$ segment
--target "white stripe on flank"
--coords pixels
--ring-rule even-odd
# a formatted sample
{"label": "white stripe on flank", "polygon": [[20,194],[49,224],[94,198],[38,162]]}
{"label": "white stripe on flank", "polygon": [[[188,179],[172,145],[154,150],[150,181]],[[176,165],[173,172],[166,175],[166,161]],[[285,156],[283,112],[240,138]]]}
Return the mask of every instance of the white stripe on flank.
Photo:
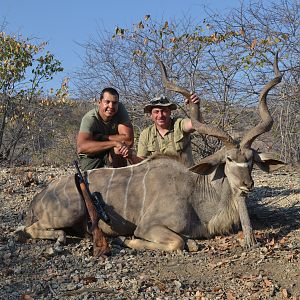
{"label": "white stripe on flank", "polygon": [[[66,207],[70,207],[71,201],[70,202],[71,199],[66,191],[66,186],[69,181],[67,179],[66,181],[63,188],[63,192],[66,197],[68,202],[68,206]],[[75,200],[74,202],[76,202]]]}
{"label": "white stripe on flank", "polygon": [[130,176],[128,180],[126,188],[125,195],[123,210],[123,213],[125,220],[127,216],[127,210],[128,196],[128,192],[130,184],[133,174],[133,168],[131,165]]}
{"label": "white stripe on flank", "polygon": [[149,167],[149,163],[147,163],[147,171],[146,171],[142,181],[143,183],[142,185],[144,193],[143,198],[141,210],[141,217],[144,213],[144,207],[146,199],[146,193],[147,195],[145,180],[150,168]]}
{"label": "white stripe on flank", "polygon": [[236,161],[236,165],[239,167],[241,167],[245,168],[250,166],[252,164],[250,162],[246,163],[237,163]]}
{"label": "white stripe on flank", "polygon": [[110,178],[108,184],[106,192],[106,195],[104,201],[107,205],[109,201],[108,197],[111,185],[112,180],[114,176],[115,170],[117,169],[113,168],[111,169],[112,171],[112,173]]}
{"label": "white stripe on flank", "polygon": [[58,180],[56,185],[55,186],[53,190],[53,193],[56,200],[57,198],[59,203],[59,198],[56,192],[56,189],[58,185],[61,180]]}

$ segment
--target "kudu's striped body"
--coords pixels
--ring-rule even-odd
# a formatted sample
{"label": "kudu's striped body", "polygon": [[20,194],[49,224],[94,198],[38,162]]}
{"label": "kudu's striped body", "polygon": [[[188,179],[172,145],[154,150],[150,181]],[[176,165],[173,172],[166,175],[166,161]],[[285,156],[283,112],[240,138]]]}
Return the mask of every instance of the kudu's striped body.
{"label": "kudu's striped body", "polygon": [[[247,132],[241,142],[234,141],[228,134],[220,129],[209,126],[202,122],[202,115],[199,119],[200,123],[192,118],[194,129],[201,133],[216,137],[224,142],[224,147],[212,155],[200,160],[199,164],[189,169],[172,157],[158,156],[146,160],[139,164],[117,169],[97,169],[88,172],[88,179],[91,192],[100,192],[111,220],[111,228],[104,224],[99,225],[107,235],[133,235],[138,238],[127,241],[128,246],[138,249],[154,249],[169,250],[184,249],[184,237],[200,238],[229,232],[233,225],[241,223],[244,232],[246,246],[254,245],[254,239],[245,201],[247,194],[253,187],[253,182],[251,174],[254,163],[265,171],[271,171],[281,166],[282,162],[276,160],[273,156],[260,153],[250,147],[256,137],[270,129],[272,125],[272,119],[266,106],[266,96],[270,89],[280,82],[281,76],[278,69],[276,56],[274,67],[276,77],[266,85],[261,94],[259,102],[259,108],[262,121],[256,126]],[[56,180],[34,198],[29,210],[27,226],[24,230],[35,238],[57,238],[60,242],[65,240],[63,228],[75,226],[83,222],[86,214],[84,204],[77,191],[73,175]],[[189,92],[168,82],[162,63],[161,64],[165,86],[188,97]]]}
{"label": "kudu's striped body", "polygon": [[[158,248],[166,250],[173,250],[183,247],[183,241],[180,236],[184,236],[193,238],[210,236],[228,232],[234,224],[239,224],[239,215],[236,202],[232,200],[232,190],[229,185],[226,176],[220,180],[212,180],[215,174],[203,176],[189,170],[180,162],[172,157],[162,156],[156,156],[137,165],[116,169],[112,168],[96,169],[88,172],[88,180],[91,192],[101,192],[103,200],[106,204],[105,208],[111,219],[111,227],[103,226],[103,231],[108,235],[131,235],[150,241],[154,241],[153,245],[147,242],[137,241],[128,241],[142,245],[134,248],[143,248],[145,243],[151,248]],[[29,211],[26,232],[36,238],[59,238],[63,242],[65,238],[61,230],[56,231],[51,229],[61,229],[82,223],[83,224],[85,216],[85,207],[75,185],[74,175],[63,177],[52,182],[42,193],[38,194],[32,202]]]}

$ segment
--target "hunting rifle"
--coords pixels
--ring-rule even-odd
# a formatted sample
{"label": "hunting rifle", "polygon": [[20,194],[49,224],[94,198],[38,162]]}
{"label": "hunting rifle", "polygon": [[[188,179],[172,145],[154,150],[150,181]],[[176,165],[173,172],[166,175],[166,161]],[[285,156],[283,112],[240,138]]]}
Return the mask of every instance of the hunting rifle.
{"label": "hunting rifle", "polygon": [[110,249],[102,231],[98,226],[98,222],[100,218],[105,222],[109,224],[110,220],[108,216],[104,210],[100,202],[95,193],[91,193],[88,187],[88,184],[84,178],[81,172],[77,161],[74,161],[75,166],[77,171],[76,177],[76,181],[78,182],[81,192],[81,194],[85,202],[88,214],[91,220],[91,228],[90,230],[93,236],[93,256],[99,256],[103,254],[110,254]]}
{"label": "hunting rifle", "polygon": [[90,192],[87,181],[86,181],[81,172],[77,161],[74,161],[75,166],[77,171],[77,176],[82,193],[85,193],[83,192],[84,190],[87,194],[88,198],[90,198],[101,220],[102,219],[105,223],[109,224],[110,223],[110,219],[108,215],[106,213],[101,202],[102,202],[101,197],[100,199],[99,193],[96,192],[92,193]]}

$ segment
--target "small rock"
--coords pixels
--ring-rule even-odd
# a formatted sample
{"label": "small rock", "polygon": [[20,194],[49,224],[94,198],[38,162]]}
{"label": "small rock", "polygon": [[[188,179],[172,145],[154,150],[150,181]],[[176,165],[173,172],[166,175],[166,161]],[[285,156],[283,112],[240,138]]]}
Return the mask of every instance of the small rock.
{"label": "small rock", "polygon": [[197,252],[199,250],[199,246],[196,242],[195,240],[189,239],[188,239],[186,243],[187,247],[189,252]]}
{"label": "small rock", "polygon": [[8,252],[4,254],[3,257],[4,260],[10,259],[12,255],[10,252]]}
{"label": "small rock", "polygon": [[175,280],[174,283],[176,288],[179,289],[182,287],[182,283],[179,281]]}
{"label": "small rock", "polygon": [[10,248],[14,248],[15,247],[15,243],[11,238],[8,242],[8,247]]}
{"label": "small rock", "polygon": [[105,266],[105,270],[108,270],[112,268],[114,266],[110,263],[107,263]]}
{"label": "small rock", "polygon": [[4,259],[3,261],[4,265],[9,266],[11,263],[11,259]]}
{"label": "small rock", "polygon": [[57,241],[54,245],[54,252],[58,253],[62,253],[64,250],[63,246],[59,243]]}
{"label": "small rock", "polygon": [[13,269],[14,274],[20,274],[22,271],[22,267],[20,266],[18,266]]}
{"label": "small rock", "polygon": [[55,251],[54,251],[53,247],[50,247],[46,249],[45,252],[46,254],[50,255],[54,255]]}
{"label": "small rock", "polygon": [[65,289],[70,291],[75,289],[76,287],[77,286],[72,283],[68,283],[70,284],[67,284],[65,288],[67,288]]}

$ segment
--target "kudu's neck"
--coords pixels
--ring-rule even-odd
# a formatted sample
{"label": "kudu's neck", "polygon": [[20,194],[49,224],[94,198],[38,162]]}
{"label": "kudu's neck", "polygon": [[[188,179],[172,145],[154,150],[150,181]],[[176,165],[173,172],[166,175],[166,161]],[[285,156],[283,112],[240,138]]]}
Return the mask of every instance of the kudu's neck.
{"label": "kudu's neck", "polygon": [[221,234],[229,231],[233,224],[237,224],[239,220],[237,204],[237,197],[231,188],[228,179],[225,175],[224,168],[221,164],[210,175],[198,175],[197,182],[198,182],[193,204],[194,209],[197,213],[199,215],[201,224],[198,228],[202,233],[206,231],[208,236],[216,234]]}
{"label": "kudu's neck", "polygon": [[232,192],[227,178],[222,170],[224,168],[217,167],[212,173],[208,175],[204,175],[198,174],[196,181],[196,187],[194,191],[193,200],[193,206],[197,211],[201,212],[203,209],[203,205],[207,205],[216,207],[222,202],[226,201],[232,197]]}

